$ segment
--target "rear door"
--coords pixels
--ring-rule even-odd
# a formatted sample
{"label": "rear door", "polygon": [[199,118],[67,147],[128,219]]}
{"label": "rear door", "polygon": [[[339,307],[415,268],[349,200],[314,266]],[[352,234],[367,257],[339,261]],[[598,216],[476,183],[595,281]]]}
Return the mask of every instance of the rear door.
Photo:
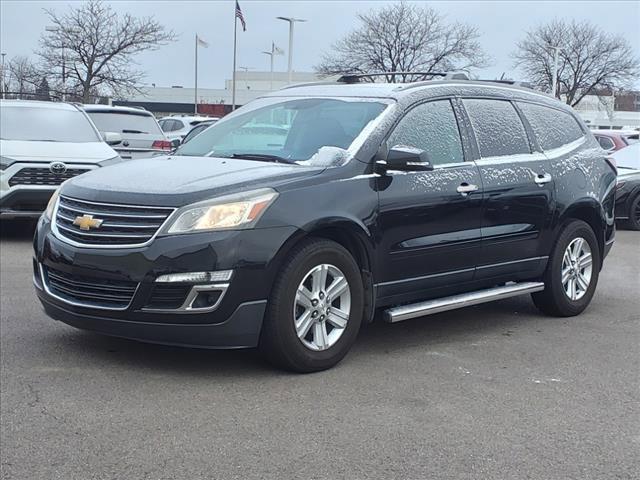
{"label": "rear door", "polygon": [[483,98],[466,98],[461,101],[470,120],[477,147],[477,162],[484,189],[484,198],[482,212],[482,248],[475,279],[484,279],[531,272],[537,272],[546,260],[545,241],[549,235],[553,218],[555,193],[551,164],[543,154],[535,151],[534,145],[530,139],[520,113],[512,102],[503,99]]}
{"label": "rear door", "polygon": [[379,253],[378,264],[382,267],[379,277],[381,281],[377,286],[379,301],[396,301],[424,295],[425,290],[472,280],[481,245],[481,214],[482,192],[480,173],[473,161],[466,161],[464,144],[454,106],[449,98],[427,101],[411,108],[394,128],[387,141],[387,147],[402,145],[418,148],[427,152],[434,167],[434,171],[410,172],[398,172],[390,171],[378,178],[379,200]]}

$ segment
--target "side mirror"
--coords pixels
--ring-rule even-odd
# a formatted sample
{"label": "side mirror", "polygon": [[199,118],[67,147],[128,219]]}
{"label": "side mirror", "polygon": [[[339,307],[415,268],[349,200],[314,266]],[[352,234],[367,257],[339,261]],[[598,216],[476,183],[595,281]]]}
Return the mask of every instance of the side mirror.
{"label": "side mirror", "polygon": [[180,139],[176,138],[178,139],[173,139],[171,142],[172,149],[177,149],[181,144],[182,143]]}
{"label": "side mirror", "polygon": [[116,145],[122,142],[123,139],[121,134],[116,132],[102,132],[102,136],[105,142],[109,145]]}
{"label": "side mirror", "polygon": [[397,145],[389,149],[385,160],[379,161],[376,163],[386,171],[390,170],[403,171],[430,171],[434,169],[429,156],[426,151],[414,147]]}

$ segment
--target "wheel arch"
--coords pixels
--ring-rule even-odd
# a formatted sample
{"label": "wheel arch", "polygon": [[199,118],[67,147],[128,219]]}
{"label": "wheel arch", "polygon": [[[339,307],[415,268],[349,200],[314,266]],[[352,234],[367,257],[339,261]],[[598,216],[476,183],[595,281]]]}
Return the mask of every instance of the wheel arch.
{"label": "wheel arch", "polygon": [[593,231],[597,239],[601,267],[604,259],[605,241],[605,230],[607,223],[604,212],[601,205],[593,198],[587,198],[573,203],[563,211],[556,226],[554,238],[558,237],[567,223],[572,220],[581,220],[587,223]]}

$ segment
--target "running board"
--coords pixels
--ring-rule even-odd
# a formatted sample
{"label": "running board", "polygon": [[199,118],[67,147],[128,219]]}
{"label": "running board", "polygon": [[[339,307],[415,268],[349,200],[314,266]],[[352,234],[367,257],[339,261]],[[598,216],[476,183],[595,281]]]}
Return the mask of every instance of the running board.
{"label": "running board", "polygon": [[394,323],[414,318],[483,303],[502,299],[523,294],[537,292],[544,289],[544,283],[540,282],[524,282],[522,283],[512,283],[502,286],[441,298],[426,301],[412,304],[394,307],[385,311],[385,321],[389,323]]}

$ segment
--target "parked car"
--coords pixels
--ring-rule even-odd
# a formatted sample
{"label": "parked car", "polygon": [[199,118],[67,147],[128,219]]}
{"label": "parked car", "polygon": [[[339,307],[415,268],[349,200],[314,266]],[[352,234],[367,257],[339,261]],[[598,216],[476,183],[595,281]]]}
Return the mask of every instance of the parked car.
{"label": "parked car", "polygon": [[625,222],[628,227],[633,230],[640,230],[640,143],[636,143],[624,149],[614,153],[612,157],[616,162],[618,169],[618,177],[616,195],[615,218]]}
{"label": "parked car", "polygon": [[181,143],[186,143],[200,133],[210,126],[214,124],[217,120],[207,120],[202,122],[201,122],[194,126],[187,134],[183,139]]}
{"label": "parked car", "polygon": [[162,129],[170,140],[178,140],[182,141],[192,128],[202,122],[207,121],[214,121],[219,119],[215,117],[189,116],[183,115],[185,116],[174,116],[164,117],[159,120],[159,123]]}
{"label": "parked car", "polygon": [[[571,108],[548,96],[526,88],[488,82],[444,79],[406,84],[330,84],[291,87],[263,96],[225,117],[164,159],[128,162],[67,181],[52,200],[36,231],[34,265],[36,292],[49,316],[74,326],[110,335],[159,343],[210,348],[257,347],[275,364],[301,373],[325,369],[339,363],[353,344],[362,323],[371,322],[377,309],[388,322],[396,322],[469,305],[530,293],[541,312],[566,318],[581,313],[592,300],[604,259],[613,245],[616,172],[591,133]],[[256,124],[273,126],[268,136]]]}
{"label": "parked car", "polygon": [[600,130],[593,131],[594,136],[603,149],[611,152],[619,150],[629,145],[638,141],[639,133],[637,132],[627,132]]}
{"label": "parked car", "polygon": [[103,166],[121,161],[120,157],[104,140],[113,145],[122,139],[116,132],[105,132],[103,138],[89,118],[79,107],[70,104],[38,101],[10,100],[0,100],[0,218],[26,217],[37,218],[45,208],[51,195],[62,182],[78,175]]}
{"label": "parked car", "polygon": [[119,154],[123,160],[147,158],[168,153],[172,150],[172,144],[160,127],[153,114],[141,108],[101,105],[84,105],[84,109],[100,131],[108,131],[117,132],[122,135],[122,141],[113,147]]}

